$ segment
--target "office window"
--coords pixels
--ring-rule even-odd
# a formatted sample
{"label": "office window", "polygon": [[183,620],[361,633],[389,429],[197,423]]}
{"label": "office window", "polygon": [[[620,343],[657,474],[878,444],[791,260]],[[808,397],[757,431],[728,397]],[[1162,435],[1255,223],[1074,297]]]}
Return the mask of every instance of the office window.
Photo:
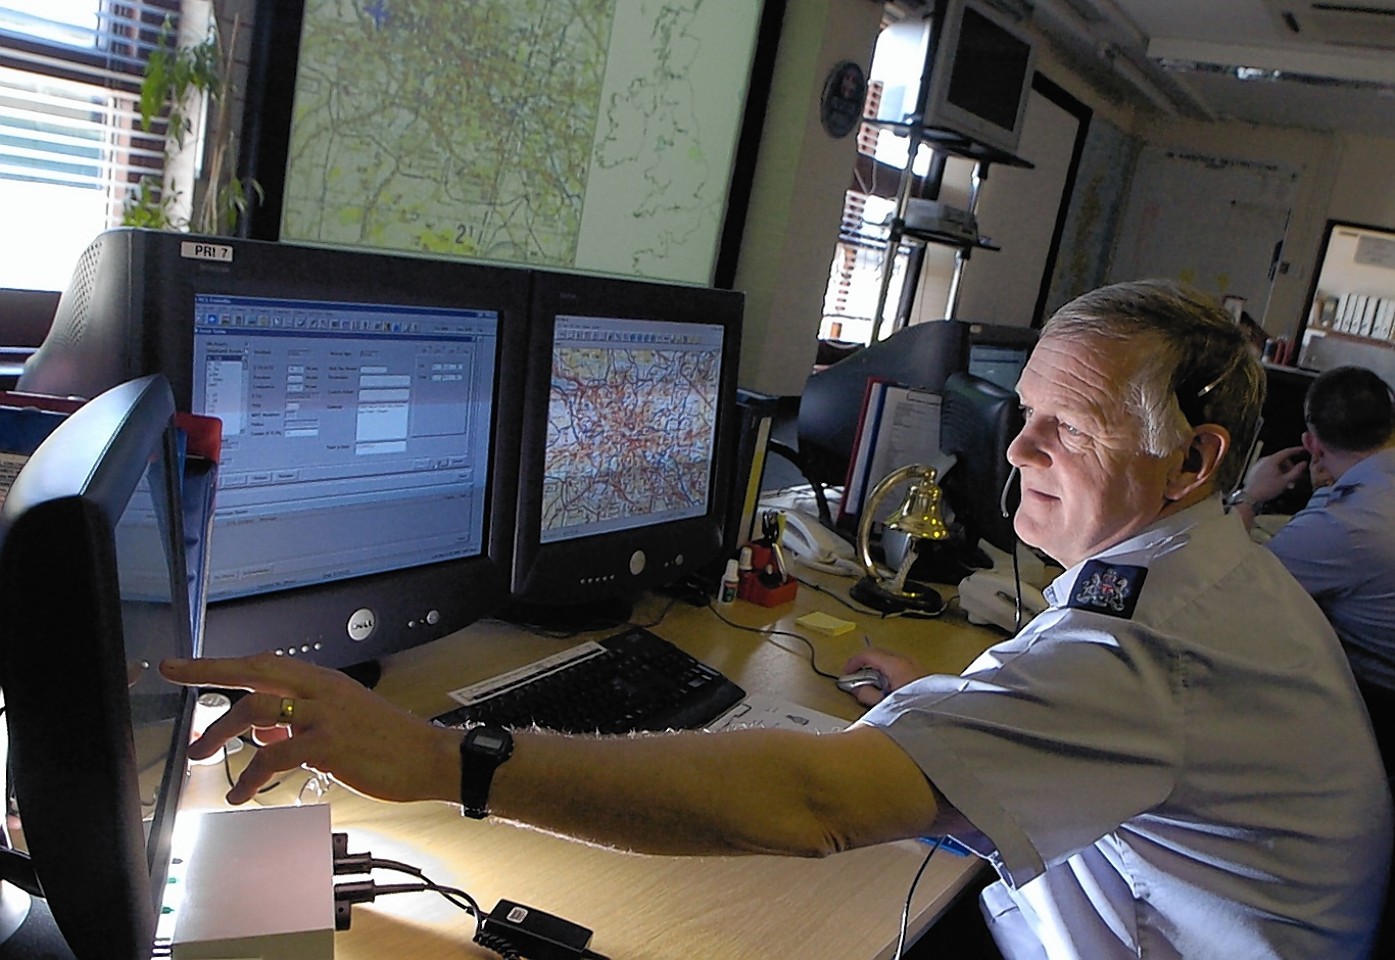
{"label": "office window", "polygon": [[142,132],[138,117],[138,95],[145,64],[167,17],[177,19],[180,0],[0,0],[0,211],[0,287],[63,289],[80,252],[97,233],[120,222],[125,196],[143,173],[161,173],[164,161],[162,127]]}

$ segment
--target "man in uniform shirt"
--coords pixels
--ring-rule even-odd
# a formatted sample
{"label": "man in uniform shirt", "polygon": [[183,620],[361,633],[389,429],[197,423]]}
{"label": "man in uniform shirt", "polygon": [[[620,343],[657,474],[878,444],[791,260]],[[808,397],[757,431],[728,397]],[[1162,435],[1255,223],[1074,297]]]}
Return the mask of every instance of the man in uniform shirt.
{"label": "man in uniform shirt", "polygon": [[1345,647],[1372,718],[1388,769],[1395,772],[1395,404],[1388,384],[1368,368],[1345,366],[1325,371],[1314,380],[1304,400],[1306,429],[1301,446],[1281,450],[1258,461],[1249,473],[1237,510],[1248,525],[1254,521],[1254,506],[1279,496],[1304,470],[1314,475],[1318,493],[1265,543],[1323,609]]}
{"label": "man in uniform shirt", "polygon": [[400,712],[338,675],[266,656],[243,660],[165,662],[171,680],[253,689],[191,748],[197,758],[249,725],[288,724],[296,735],[257,753],[228,797],[242,803],[279,771],[307,763],[366,793],[388,800],[461,799],[465,808],[583,839],[651,853],[825,855],[860,846],[949,831],[991,861],[1002,879],[984,892],[996,940],[1008,957],[1111,958],[1362,957],[1369,951],[1390,860],[1390,796],[1346,659],[1323,615],[1270,554],[1250,543],[1238,518],[1224,515],[1218,491],[1230,487],[1261,402],[1263,377],[1240,332],[1214,303],[1168,283],[1107,287],[1067,305],[1048,323],[1019,383],[1027,424],[1008,452],[1023,481],[1017,533],[1066,567],[1047,592],[1050,607],[1016,637],[989,650],[960,677],[925,676],[911,663],[871,650],[851,662],[881,668],[892,692],[847,731],[821,736],[777,730],[619,737],[566,737],[533,731],[440,730]]}

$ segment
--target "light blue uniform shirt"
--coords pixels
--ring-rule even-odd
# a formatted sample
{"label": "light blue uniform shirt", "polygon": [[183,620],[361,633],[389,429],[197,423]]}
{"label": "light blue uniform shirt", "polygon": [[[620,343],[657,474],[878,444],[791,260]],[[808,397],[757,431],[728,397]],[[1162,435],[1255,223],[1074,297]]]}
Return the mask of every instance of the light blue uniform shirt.
{"label": "light blue uniform shirt", "polygon": [[958,677],[930,676],[896,691],[860,721],[885,729],[978,833],[958,838],[991,861],[1003,880],[985,890],[984,902],[1001,920],[993,932],[1005,956],[1111,960],[1128,957],[1234,960],[1361,957],[1370,949],[1389,864],[1391,833],[1390,796],[1371,730],[1342,649],[1322,613],[1269,552],[1251,542],[1237,517],[1224,515],[1217,498],[1195,506],[1067,571],[1045,590],[1050,607],[1016,636],[988,650]]}
{"label": "light blue uniform shirt", "polygon": [[1336,483],[1321,491],[1265,544],[1314,598],[1327,615],[1349,655],[1354,671],[1362,680],[1395,691],[1395,448],[1371,455],[1349,468]]}

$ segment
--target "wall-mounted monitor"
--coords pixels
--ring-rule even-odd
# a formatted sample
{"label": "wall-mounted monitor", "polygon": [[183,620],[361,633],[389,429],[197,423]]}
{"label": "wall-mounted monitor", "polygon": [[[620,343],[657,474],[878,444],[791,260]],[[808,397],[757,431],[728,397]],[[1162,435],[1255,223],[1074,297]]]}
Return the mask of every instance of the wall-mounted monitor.
{"label": "wall-mounted monitor", "polygon": [[930,131],[942,131],[1010,155],[1017,150],[1034,72],[1035,50],[1031,34],[980,0],[937,0],[933,12],[907,18],[887,26],[879,40],[870,75],[884,85],[876,119],[896,123],[916,123]]}
{"label": "wall-mounted monitor", "polygon": [[135,375],[160,371],[170,379],[179,408],[221,419],[223,439],[210,565],[204,651],[217,656],[272,650],[332,666],[349,666],[453,632],[487,612],[507,587],[517,454],[517,401],[529,283],[527,271],[423,258],[139,230],[115,230],[100,236],[84,254],[59,305],[51,333],[23,371],[22,391],[88,396]]}
{"label": "wall-mounted monitor", "polygon": [[744,297],[731,291],[542,272],[535,279],[529,339],[512,590],[516,602],[531,607],[594,609],[698,572],[722,550],[736,443],[736,374]]}
{"label": "wall-mounted monitor", "polygon": [[0,958],[72,957],[78,960],[148,960],[169,872],[171,832],[184,777],[193,692],[162,680],[155,668],[161,658],[192,655],[173,397],[163,378],[147,377],[104,392],[65,419],[27,460],[0,509],[0,666],[9,748],[9,768],[27,850],[27,862],[12,850],[0,851],[0,877],[28,868],[45,897],[25,907],[18,888],[0,884]]}

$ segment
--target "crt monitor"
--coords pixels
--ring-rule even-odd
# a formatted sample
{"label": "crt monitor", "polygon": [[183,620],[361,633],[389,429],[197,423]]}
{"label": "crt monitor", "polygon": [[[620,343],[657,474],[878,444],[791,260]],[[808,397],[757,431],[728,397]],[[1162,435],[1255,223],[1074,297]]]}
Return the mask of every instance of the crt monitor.
{"label": "crt monitor", "polygon": [[512,591],[516,605],[587,608],[625,601],[641,590],[697,574],[722,551],[737,434],[736,372],[744,297],[738,292],[592,276],[540,272],[536,277],[529,340]]}
{"label": "crt monitor", "polygon": [[982,540],[1010,554],[1015,549],[1016,537],[1012,517],[1015,510],[1014,491],[1010,489],[1013,473],[1006,456],[1007,448],[1024,424],[1016,391],[962,371],[948,376],[943,393],[940,442],[942,451],[957,457],[940,482],[945,498],[952,510],[955,524],[962,528],[963,557],[971,567],[986,565],[988,560],[978,552],[977,543]]}
{"label": "crt monitor", "polygon": [[[192,654],[173,399],[167,384],[158,375],[127,383],[101,394],[65,419],[27,460],[0,509],[0,663],[13,790],[27,848],[27,862],[16,850],[3,850],[3,876],[29,869],[44,893],[16,928],[0,920],[0,957],[148,960],[166,884],[173,821],[183,781],[193,692],[164,682],[155,668],[162,658]],[[0,893],[0,917],[13,918],[20,891],[6,883]]]}
{"label": "crt monitor", "polygon": [[436,639],[484,615],[506,588],[517,446],[516,395],[529,282],[526,270],[343,250],[122,228],[100,235],[80,259],[47,338],[24,368],[20,390],[87,396],[138,373],[162,372],[170,379],[179,409],[220,418],[223,438],[210,564],[204,652],[221,656],[269,650],[339,667],[368,663],[405,646]]}
{"label": "crt monitor", "polygon": [[1013,155],[1018,146],[1034,73],[1035,51],[1032,36],[982,0],[939,0],[932,14],[908,17],[886,27],[879,37],[870,76],[884,85],[876,119],[896,123],[917,122],[925,128],[949,133],[975,144]]}

